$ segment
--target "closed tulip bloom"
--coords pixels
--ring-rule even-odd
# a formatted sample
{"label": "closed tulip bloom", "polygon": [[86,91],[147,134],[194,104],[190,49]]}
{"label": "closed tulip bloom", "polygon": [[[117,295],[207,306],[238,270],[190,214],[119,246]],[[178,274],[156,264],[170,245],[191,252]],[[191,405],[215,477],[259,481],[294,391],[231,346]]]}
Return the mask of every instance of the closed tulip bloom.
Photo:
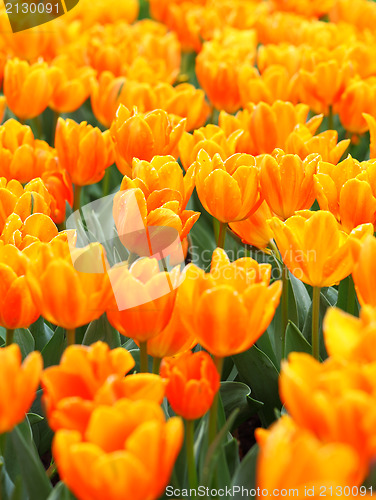
{"label": "closed tulip bloom", "polygon": [[361,309],[359,318],[353,316],[337,308],[330,308],[326,313],[323,324],[323,329],[326,349],[330,357],[361,364],[374,363],[376,359],[374,346],[376,342],[376,318],[375,309],[369,306],[365,306]]}
{"label": "closed tulip bloom", "polygon": [[132,114],[125,106],[121,105],[117,111],[116,117],[111,127],[111,134],[115,147],[116,164],[122,173],[130,176],[132,162],[133,158],[149,161],[156,155],[170,155],[177,156],[176,148],[185,128],[185,120],[181,120],[175,126],[172,122],[168,114],[162,110],[157,110],[144,114],[138,113],[136,109]]}
{"label": "closed tulip bloom", "polygon": [[363,134],[368,130],[367,122],[363,116],[363,113],[368,113],[373,114],[375,111],[375,98],[376,86],[367,81],[356,79],[349,84],[346,89],[341,98],[338,111],[341,123],[346,130],[354,134]]}
{"label": "closed tulip bloom", "polygon": [[6,98],[3,96],[1,96],[0,99],[0,125],[2,122],[5,114],[6,108]]}
{"label": "closed tulip bloom", "polygon": [[[353,480],[348,484],[361,484],[368,473],[370,463],[375,453],[375,434],[376,412],[374,406],[374,371],[370,373],[359,365],[349,364],[345,365],[340,361],[329,358],[325,363],[321,363],[304,353],[291,353],[287,361],[283,362],[279,384],[281,398],[287,410],[297,425],[310,431],[321,441],[343,443],[351,446],[357,453],[360,459],[359,465],[354,471]],[[346,419],[347,425],[343,427],[344,412],[346,412]]]}
{"label": "closed tulip bloom", "polygon": [[23,362],[19,346],[16,343],[4,348],[0,348],[0,384],[2,396],[0,402],[0,434],[8,432],[25,419],[26,413],[30,408],[35,398],[35,393],[38,388],[41,374],[43,367],[43,362],[41,354],[36,351],[29,354]]}
{"label": "closed tulip bloom", "polygon": [[109,321],[121,334],[134,339],[141,343],[145,342],[161,333],[171,319],[176,296],[176,290],[179,284],[180,276],[179,268],[175,267],[171,272],[160,272],[157,259],[152,258],[142,258],[133,263],[130,268],[123,264],[117,265],[108,270],[113,292],[113,296],[106,310]]}
{"label": "closed tulip bloom", "polygon": [[69,119],[65,120],[59,118],[56,129],[55,144],[61,166],[69,172],[73,183],[77,186],[82,186],[99,182],[104,177],[105,169],[113,163],[112,152],[112,146],[108,130],[103,133],[97,128],[95,128],[85,122],[77,123],[73,120]]}
{"label": "closed tulip bloom", "polygon": [[185,279],[181,285],[179,291],[185,298],[185,306],[178,304],[182,319],[192,331],[200,344],[213,355],[220,358],[240,353],[250,348],[267,328],[273,317],[279,302],[282,287],[279,281],[269,285],[271,270],[271,266],[267,264],[259,264],[251,258],[241,258],[231,264],[224,250],[216,249],[213,254],[210,274],[206,274],[195,266],[189,264]]}
{"label": "closed tulip bloom", "polygon": [[43,63],[38,62],[31,65],[26,61],[21,61],[17,58],[8,60],[5,68],[4,81],[4,94],[7,100],[8,106],[19,119],[24,120],[33,118],[41,114],[48,106],[58,80],[58,70]]}
{"label": "closed tulip bloom", "polygon": [[329,210],[341,224],[344,230],[348,233],[360,224],[376,222],[376,197],[373,192],[372,185],[366,171],[368,164],[361,164],[350,156],[336,166],[326,162],[319,162],[316,175],[314,176],[316,197],[322,210]]}
{"label": "closed tulip bloom", "polygon": [[310,208],[315,200],[314,187],[314,176],[320,156],[316,154],[309,155],[303,162],[298,155],[292,155],[286,154],[281,150],[276,149],[272,155],[265,155],[261,163],[260,170],[260,182],[262,195],[273,212],[284,220],[293,215],[296,211]]}
{"label": "closed tulip bloom", "polygon": [[273,233],[268,222],[267,221],[274,216],[265,200],[263,201],[259,208],[250,216],[243,221],[233,222],[229,224],[230,229],[238,236],[240,237],[243,243],[254,246],[260,249],[265,249],[273,238]]}
{"label": "closed tulip bloom", "polygon": [[356,242],[354,248],[355,265],[352,274],[358,299],[361,305],[369,305],[376,308],[376,291],[375,286],[376,275],[374,272],[376,264],[376,238],[369,236],[362,242]]}
{"label": "closed tulip bloom", "polygon": [[215,154],[212,160],[205,150],[201,150],[197,157],[196,166],[196,189],[201,202],[206,210],[219,221],[227,223],[246,219],[249,215],[257,209],[261,202],[261,198],[259,190],[259,171],[254,157],[244,154],[236,154],[223,161],[219,154]]}
{"label": "closed tulip bloom", "polygon": [[370,136],[370,158],[376,158],[376,121],[375,117],[370,115],[366,113],[363,114],[365,121],[366,119],[367,125],[368,130],[369,128]]}
{"label": "closed tulip bloom", "polygon": [[116,77],[109,71],[103,71],[97,78],[91,81],[91,104],[94,115],[99,122],[107,128],[110,128],[112,122],[116,115],[116,112],[120,104],[119,99],[121,92],[121,90],[126,81],[126,77]]}
{"label": "closed tulip bloom", "polygon": [[[294,491],[294,495],[303,496],[309,491],[319,492],[323,485],[331,491],[338,487],[342,488],[349,485],[360,484],[353,482],[360,463],[356,452],[351,446],[336,442],[323,442],[308,430],[296,424],[291,417],[284,415],[268,429],[256,429],[256,438],[260,451],[257,462],[256,486],[261,489],[279,492],[278,498],[283,498],[281,491]],[[293,466],[299,462],[299,467]]]}
{"label": "closed tulip bloom", "polygon": [[28,258],[14,246],[10,244],[0,245],[0,272],[1,276],[0,283],[1,288],[0,301],[0,325],[5,328],[11,330],[18,328],[27,328],[39,318],[40,310],[35,304],[27,285],[26,276],[30,263]]}
{"label": "closed tulip bloom", "polygon": [[197,156],[201,149],[204,149],[212,159],[217,152],[223,161],[234,154],[235,154],[238,140],[243,134],[239,127],[235,130],[226,135],[222,128],[212,124],[207,124],[209,125],[193,131],[193,135],[185,131],[179,143],[179,155],[184,169],[186,170],[196,161]]}
{"label": "closed tulip bloom", "polygon": [[[103,268],[99,273],[97,269],[92,270],[92,263],[104,259],[103,248],[98,244],[78,249],[69,249],[68,243],[59,240],[49,244],[41,243],[37,245],[31,255],[32,263],[29,267],[27,275],[27,281],[35,303],[40,310],[43,317],[52,323],[69,330],[82,326],[98,318],[104,313],[109,295],[109,284],[108,277]],[[80,259],[80,266],[87,272],[79,272],[73,265],[72,260]]]}
{"label": "closed tulip bloom", "polygon": [[58,69],[57,83],[52,96],[51,100],[49,104],[50,108],[59,113],[70,113],[77,110],[89,96],[90,92],[90,81],[95,77],[95,72],[91,67],[87,66],[78,67],[69,59],[67,55],[61,55],[52,61],[52,66]]}
{"label": "closed tulip bloom", "polygon": [[220,379],[217,368],[209,355],[203,351],[193,353],[190,351],[175,358],[167,358],[163,360],[160,371],[161,376],[167,380],[166,392],[166,396],[172,408],[176,414],[188,420],[194,420],[200,418],[210,409],[215,395],[218,391],[220,387]]}
{"label": "closed tulip bloom", "polygon": [[355,238],[360,240],[368,234],[373,234],[373,225],[365,224],[354,229],[349,235],[341,230],[335,218],[330,212],[324,211],[313,212],[307,211],[301,211],[284,222],[275,217],[271,221],[271,227],[274,233],[274,237],[284,262],[294,276],[305,283],[315,287],[326,287],[331,286],[348,276],[353,271],[354,261],[352,250],[352,242]]}
{"label": "closed tulip bloom", "polygon": [[182,445],[184,432],[182,421],[177,417],[171,418],[166,423],[163,411],[156,403],[145,401],[133,401],[123,400],[118,402],[112,407],[99,407],[93,413],[84,437],[75,431],[59,430],[55,436],[53,444],[53,455],[61,478],[79,500],[99,500],[105,498],[109,500],[121,500],[125,498],[136,500],[157,500],[162,494],[168,483],[176,459]]}

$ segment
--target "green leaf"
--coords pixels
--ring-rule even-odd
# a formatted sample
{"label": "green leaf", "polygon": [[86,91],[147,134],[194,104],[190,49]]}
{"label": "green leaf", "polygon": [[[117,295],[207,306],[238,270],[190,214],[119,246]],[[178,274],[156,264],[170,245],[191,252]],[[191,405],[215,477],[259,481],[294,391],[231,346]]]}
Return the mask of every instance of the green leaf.
{"label": "green leaf", "polygon": [[39,316],[39,319],[30,326],[29,330],[33,337],[35,342],[35,349],[41,352],[50,340],[54,333],[45,323],[43,318]]}
{"label": "green leaf", "polygon": [[250,387],[255,398],[259,401],[264,403],[264,406],[259,410],[259,414],[262,421],[263,425],[268,426],[275,420],[274,409],[282,406],[279,398],[278,385],[278,371],[268,356],[255,346],[252,346],[249,350],[233,357],[235,363],[238,369],[239,374],[245,383]]}
{"label": "green leaf", "polygon": [[20,348],[22,355],[23,360],[30,353],[35,350],[35,342],[33,337],[28,329],[16,329],[14,333],[14,343],[18,344]]}
{"label": "green leaf", "polygon": [[40,418],[40,420],[30,421],[30,423],[34,441],[37,447],[38,451],[41,456],[50,450],[53,436],[53,432],[49,427],[47,419],[43,418],[44,410],[41,399],[43,393],[42,389],[39,389],[36,394],[36,397],[31,407],[30,412],[34,414]]}
{"label": "green leaf", "polygon": [[[245,457],[244,457],[236,471],[231,484],[234,492],[233,498],[239,500],[244,498],[241,493],[243,487],[249,491],[255,489],[256,485],[256,470],[257,458],[259,449],[256,443],[249,451]],[[255,498],[253,497],[247,497],[250,498]]]}
{"label": "green leaf", "polygon": [[310,354],[312,353],[312,348],[311,346],[302,334],[298,328],[293,322],[289,321],[286,331],[285,344],[285,352],[286,358],[290,352],[304,352]]}
{"label": "green leaf", "polygon": [[346,278],[340,282],[338,289],[338,296],[337,307],[350,314],[357,316],[359,316],[359,304],[357,299],[356,294],[354,283],[352,276],[351,275]]}
{"label": "green leaf", "polygon": [[11,456],[13,460],[17,462],[17,468],[18,468],[30,500],[46,500],[52,490],[51,484],[47,477],[45,470],[39,458],[36,448],[32,439],[21,426],[17,426],[8,436],[6,447],[8,452],[5,458],[8,468],[8,458]]}
{"label": "green leaf", "polygon": [[227,419],[236,408],[240,410],[237,418],[234,423],[234,429],[253,415],[263,406],[262,402],[252,399],[249,395],[251,392],[250,388],[244,383],[240,382],[225,381],[221,383],[220,392],[226,418]]}
{"label": "green leaf", "polygon": [[289,275],[291,287],[290,291],[291,291],[296,305],[297,315],[297,324],[298,328],[303,328],[312,301],[306,288],[305,285],[290,272],[289,271]]}
{"label": "green leaf", "polygon": [[68,489],[63,482],[59,482],[55,487],[49,496],[47,500],[76,500],[76,498]]}
{"label": "green leaf", "polygon": [[62,327],[58,327],[49,341],[42,351],[42,355],[44,362],[44,367],[46,368],[50,366],[57,365],[59,364],[62,355],[66,347],[65,331]]}
{"label": "green leaf", "polygon": [[98,341],[106,342],[112,350],[113,349],[121,346],[120,335],[109,323],[105,314],[103,314],[99,319],[92,321],[88,327],[84,336],[82,344],[85,345],[90,345]]}
{"label": "green leaf", "polygon": [[29,424],[32,425],[39,422],[44,420],[44,417],[35,413],[28,413],[27,415],[28,421],[29,419]]}

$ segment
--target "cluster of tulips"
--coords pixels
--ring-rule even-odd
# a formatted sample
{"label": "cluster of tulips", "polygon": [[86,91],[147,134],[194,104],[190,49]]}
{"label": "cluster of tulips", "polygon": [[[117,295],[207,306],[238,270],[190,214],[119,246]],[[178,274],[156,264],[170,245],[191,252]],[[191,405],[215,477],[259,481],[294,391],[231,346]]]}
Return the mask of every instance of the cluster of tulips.
{"label": "cluster of tulips", "polygon": [[376,54],[375,43],[376,3],[367,0],[80,0],[76,7],[47,24],[13,34],[4,4],[0,11],[0,500],[153,500],[171,498],[373,496],[375,484],[376,439]]}

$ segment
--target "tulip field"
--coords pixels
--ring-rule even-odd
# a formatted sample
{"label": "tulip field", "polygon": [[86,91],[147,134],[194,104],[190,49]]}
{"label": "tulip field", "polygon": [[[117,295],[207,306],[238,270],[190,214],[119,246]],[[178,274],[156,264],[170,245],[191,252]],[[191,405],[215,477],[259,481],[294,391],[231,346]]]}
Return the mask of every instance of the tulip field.
{"label": "tulip field", "polygon": [[376,101],[376,2],[369,0],[9,0],[0,3],[0,500],[129,500],[360,497],[376,496]]}

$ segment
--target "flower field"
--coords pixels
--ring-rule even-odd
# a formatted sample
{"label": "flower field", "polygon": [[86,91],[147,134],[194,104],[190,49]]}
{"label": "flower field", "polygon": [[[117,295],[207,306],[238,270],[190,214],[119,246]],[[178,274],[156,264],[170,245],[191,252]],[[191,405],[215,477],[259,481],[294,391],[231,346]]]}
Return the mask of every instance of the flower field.
{"label": "flower field", "polygon": [[376,11],[376,2],[365,0],[105,0],[3,1],[0,13],[0,500],[157,500],[193,498],[275,498],[370,497],[376,494]]}

